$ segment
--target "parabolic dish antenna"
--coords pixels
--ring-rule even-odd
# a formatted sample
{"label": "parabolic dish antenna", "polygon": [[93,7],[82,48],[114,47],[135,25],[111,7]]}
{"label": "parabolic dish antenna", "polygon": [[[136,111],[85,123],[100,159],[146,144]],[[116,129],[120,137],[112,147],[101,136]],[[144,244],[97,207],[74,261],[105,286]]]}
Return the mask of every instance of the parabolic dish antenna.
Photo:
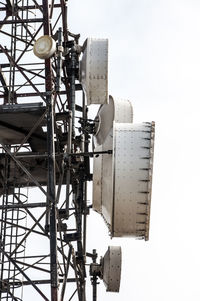
{"label": "parabolic dish antenna", "polygon": [[99,145],[103,144],[108,134],[112,128],[113,126],[113,121],[117,122],[118,123],[132,123],[133,121],[133,108],[131,102],[128,100],[120,99],[109,96],[109,103],[107,104],[102,105],[99,110],[95,119],[97,121],[98,125],[96,130],[95,139],[95,145]]}
{"label": "parabolic dish antenna", "polygon": [[90,275],[93,276],[97,276],[101,279],[103,279],[103,281],[106,287],[106,290],[110,292],[119,292],[121,276],[121,261],[122,263],[121,254],[121,247],[119,246],[109,246],[107,251],[104,256],[105,257],[101,257],[100,264],[96,263],[97,262],[90,264]]}
{"label": "parabolic dish antenna", "polygon": [[56,43],[54,39],[51,36],[45,35],[37,39],[34,45],[33,50],[34,54],[41,59],[47,59],[49,58],[55,53],[56,49]]}
{"label": "parabolic dish antenna", "polygon": [[109,246],[107,251],[104,256],[102,261],[103,275],[103,280],[106,287],[106,290],[112,292],[119,292],[121,276],[121,247],[117,246]]}
{"label": "parabolic dish antenna", "polygon": [[113,127],[102,145],[97,148],[97,150],[113,150],[112,154],[101,155],[94,158],[93,184],[93,209],[101,213],[108,226],[112,237],[133,236],[143,238],[148,241],[149,233],[149,227],[152,181],[153,159],[154,133],[154,122],[150,123],[141,123],[143,124],[123,123],[114,123]]}
{"label": "parabolic dish antenna", "polygon": [[83,51],[83,55],[80,67],[80,81],[86,93],[87,103],[88,105],[93,104],[103,104],[108,103],[108,39],[99,39],[89,38],[84,42]]}

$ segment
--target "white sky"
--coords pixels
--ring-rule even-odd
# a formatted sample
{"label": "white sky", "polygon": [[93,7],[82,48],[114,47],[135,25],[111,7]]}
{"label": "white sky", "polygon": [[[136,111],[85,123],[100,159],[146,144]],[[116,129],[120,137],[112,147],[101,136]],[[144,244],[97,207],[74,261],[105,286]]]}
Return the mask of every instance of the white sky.
{"label": "white sky", "polygon": [[200,209],[199,188],[200,152],[199,132],[200,68],[200,2],[196,0],[128,0],[119,1],[113,0],[69,0],[69,27],[70,31],[81,34],[83,42],[87,37],[102,37],[109,38],[110,51],[109,85],[110,94],[129,99],[133,101],[134,107],[135,121],[149,121],[154,120],[156,124],[156,135],[150,237],[149,243],[132,239],[114,239],[110,242],[103,220],[94,212],[89,219],[89,233],[90,237],[89,248],[97,248],[99,254],[103,256],[109,244],[121,245],[123,249],[123,267],[120,294],[106,293],[103,285],[99,287],[98,300],[109,301],[115,300],[156,301],[189,301],[200,301],[200,287],[199,283],[200,265],[199,255],[200,251],[199,234],[200,224],[199,215]]}

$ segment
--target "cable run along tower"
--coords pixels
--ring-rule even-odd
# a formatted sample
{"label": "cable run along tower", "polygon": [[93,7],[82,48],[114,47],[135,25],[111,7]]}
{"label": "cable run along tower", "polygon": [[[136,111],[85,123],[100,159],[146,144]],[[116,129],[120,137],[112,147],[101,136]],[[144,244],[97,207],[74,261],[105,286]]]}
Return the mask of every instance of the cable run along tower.
{"label": "cable run along tower", "polygon": [[[82,46],[79,41],[80,35],[69,31],[67,19],[67,1],[63,0],[48,1],[44,0],[7,0],[0,2],[0,299],[7,301],[45,300],[50,301],[87,300],[86,280],[91,281],[92,301],[97,300],[97,285],[100,278],[104,281],[107,291],[118,292],[120,286],[121,264],[121,247],[109,247],[104,257],[98,258],[96,250],[87,250],[87,220],[90,210],[94,210],[101,214],[107,225],[111,237],[131,236],[148,241],[152,180],[154,133],[154,122],[146,122],[139,124],[134,124],[132,102],[109,96],[108,85],[108,39],[87,38]],[[97,116],[92,119],[87,118],[91,104],[100,105]],[[93,193],[92,200],[88,200],[88,184],[91,180],[93,184]],[[90,164],[93,159],[93,172]]]}

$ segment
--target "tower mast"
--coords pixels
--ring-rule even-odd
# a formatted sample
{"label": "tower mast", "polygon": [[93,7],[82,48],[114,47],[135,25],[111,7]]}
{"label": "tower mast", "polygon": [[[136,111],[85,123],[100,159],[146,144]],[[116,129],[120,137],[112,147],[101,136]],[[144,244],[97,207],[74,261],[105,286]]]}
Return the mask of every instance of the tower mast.
{"label": "tower mast", "polygon": [[[0,293],[1,299],[12,300],[26,300],[28,295],[40,295],[42,300],[70,300],[75,293],[79,300],[85,300],[86,217],[89,211],[86,194],[87,181],[91,180],[88,157],[84,153],[88,148],[89,138],[84,129],[87,124],[87,110],[84,100],[79,104],[75,103],[76,90],[82,90],[81,85],[76,83],[78,78],[78,60],[80,52],[78,45],[79,35],[71,34],[69,40],[67,25],[67,1],[8,0],[5,4],[0,4],[1,20],[0,19],[1,53],[0,80],[1,84],[0,105],[1,180],[0,191],[2,202],[0,206],[1,212],[0,228],[1,234],[1,256]],[[33,54],[33,47],[40,36],[48,37],[38,47],[49,47],[48,43],[56,43],[56,56],[39,59]],[[79,134],[75,131],[76,115],[81,122]],[[29,247],[36,238],[38,248]],[[46,284],[49,284],[51,293],[46,292]],[[73,156],[78,149],[83,155]],[[73,284],[74,289],[70,288],[66,292],[69,283]],[[28,194],[29,187],[34,187],[33,192]],[[38,270],[39,279],[34,278]]]}

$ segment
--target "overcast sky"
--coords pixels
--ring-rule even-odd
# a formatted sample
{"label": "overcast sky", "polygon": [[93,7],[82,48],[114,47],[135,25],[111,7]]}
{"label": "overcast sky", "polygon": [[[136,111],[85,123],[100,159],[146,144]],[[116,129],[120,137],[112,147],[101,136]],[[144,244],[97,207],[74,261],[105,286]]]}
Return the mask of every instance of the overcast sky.
{"label": "overcast sky", "polygon": [[[94,213],[89,217],[89,230],[90,240],[87,248],[97,248],[99,254],[103,256],[109,244],[121,245],[123,252],[123,267],[120,294],[106,293],[103,285],[99,287],[99,300],[171,301],[199,301],[200,297],[200,261],[199,257],[200,251],[199,235],[200,223],[199,215],[200,209],[200,141],[199,126],[200,99],[200,0],[125,0],[121,1],[111,0],[69,0],[69,30],[75,33],[81,33],[82,42],[88,37],[102,37],[109,38],[109,94],[133,100],[135,121],[156,121],[156,135],[150,237],[149,243],[132,239],[114,239],[110,241],[103,220]],[[93,232],[96,226],[97,235]]]}

